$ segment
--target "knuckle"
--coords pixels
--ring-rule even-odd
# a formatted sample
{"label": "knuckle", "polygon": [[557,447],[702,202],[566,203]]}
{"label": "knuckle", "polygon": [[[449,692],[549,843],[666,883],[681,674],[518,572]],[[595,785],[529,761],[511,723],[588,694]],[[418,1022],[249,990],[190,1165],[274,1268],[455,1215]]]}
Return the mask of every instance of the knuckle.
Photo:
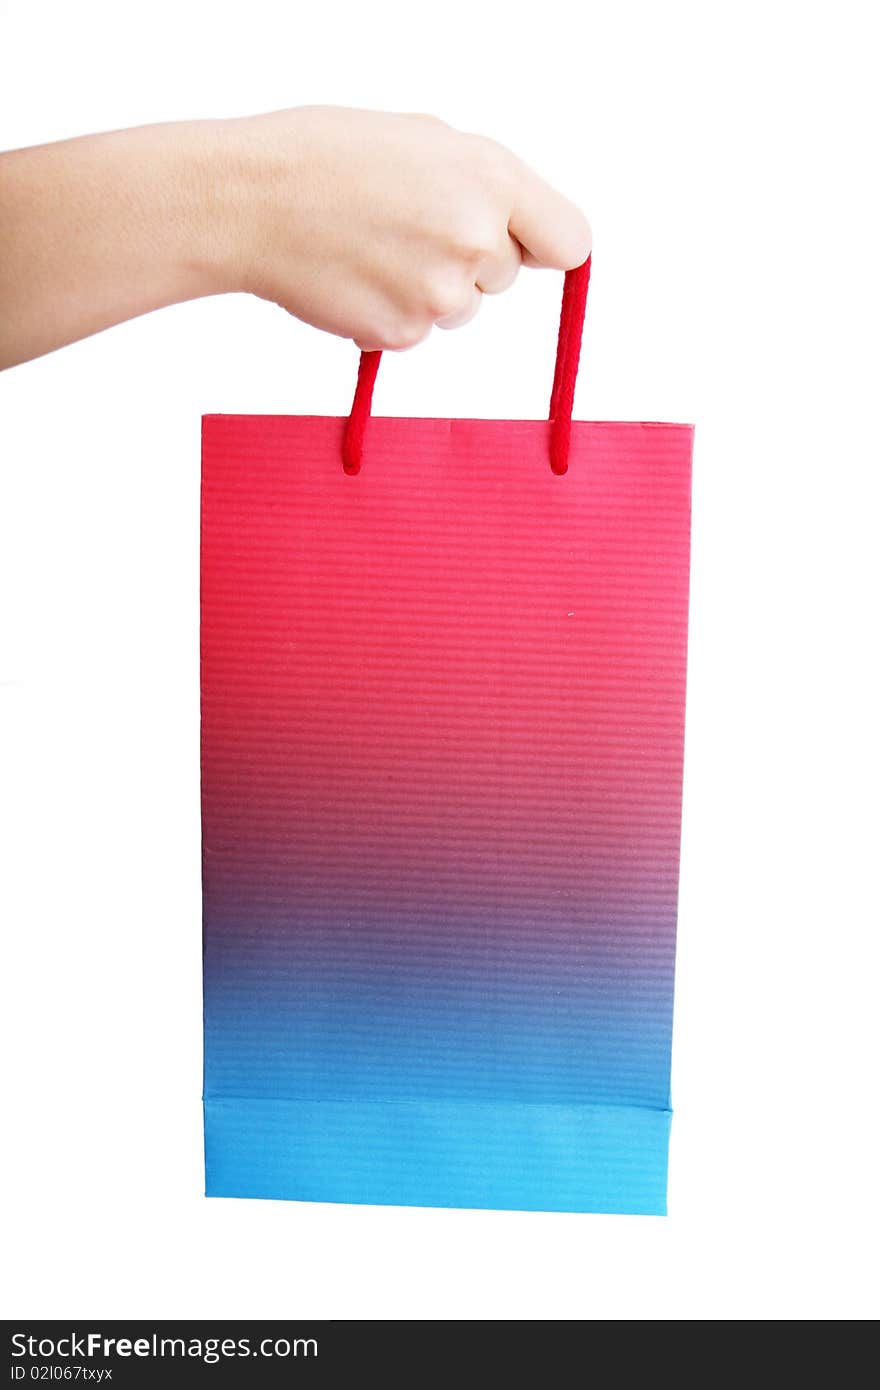
{"label": "knuckle", "polygon": [[426,337],[430,331],[431,323],[425,323],[421,318],[401,319],[389,329],[386,345],[389,350],[400,351],[414,347]]}
{"label": "knuckle", "polygon": [[410,121],[439,130],[440,129],[450,129],[449,125],[441,118],[432,113],[417,111],[406,113]]}
{"label": "knuckle", "polygon": [[451,245],[453,253],[458,261],[471,266],[496,254],[500,240],[498,227],[488,219],[476,216],[464,220],[452,230]]}
{"label": "knuckle", "polygon": [[424,298],[428,313],[432,321],[456,314],[464,308],[469,296],[466,288],[463,284],[441,278],[430,282],[425,287]]}
{"label": "knuckle", "polygon": [[500,143],[488,137],[478,134],[473,134],[469,137],[471,144],[471,152],[482,173],[501,178],[508,173],[514,157],[508,149]]}
{"label": "knuckle", "polygon": [[403,330],[403,317],[389,313],[372,317],[367,330],[361,334],[361,343],[368,342],[375,350],[388,351],[394,350],[398,346]]}

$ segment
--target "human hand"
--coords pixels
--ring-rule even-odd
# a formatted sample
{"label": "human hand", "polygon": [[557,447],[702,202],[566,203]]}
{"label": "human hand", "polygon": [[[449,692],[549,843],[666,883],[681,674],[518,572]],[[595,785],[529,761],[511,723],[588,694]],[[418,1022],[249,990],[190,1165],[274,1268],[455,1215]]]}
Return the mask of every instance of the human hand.
{"label": "human hand", "polygon": [[590,228],[582,213],[503,146],[477,135],[463,134],[431,116],[394,114],[329,107],[307,107],[227,123],[217,151],[234,211],[229,223],[233,233],[223,251],[230,288],[247,290],[282,305],[298,318],[353,340],[362,348],[406,348],[424,339],[435,323],[447,329],[465,324],[477,311],[483,294],[509,289],[522,263],[568,269],[584,262],[591,248]]}

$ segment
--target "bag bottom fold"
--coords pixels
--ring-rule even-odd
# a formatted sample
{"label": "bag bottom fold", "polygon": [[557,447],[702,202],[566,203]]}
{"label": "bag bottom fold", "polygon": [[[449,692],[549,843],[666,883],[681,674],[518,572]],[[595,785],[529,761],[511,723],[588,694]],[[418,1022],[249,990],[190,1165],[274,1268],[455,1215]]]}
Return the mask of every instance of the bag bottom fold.
{"label": "bag bottom fold", "polygon": [[206,1196],[390,1205],[665,1215],[668,1145],[671,1115],[668,1109],[588,1103],[564,1104],[496,1101],[285,1099],[207,1097],[205,1101]]}

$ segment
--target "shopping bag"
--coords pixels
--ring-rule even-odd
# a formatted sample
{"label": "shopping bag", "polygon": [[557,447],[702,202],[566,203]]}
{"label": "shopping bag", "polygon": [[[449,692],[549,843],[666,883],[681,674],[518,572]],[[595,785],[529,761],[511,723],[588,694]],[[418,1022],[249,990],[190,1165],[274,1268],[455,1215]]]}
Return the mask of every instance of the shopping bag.
{"label": "shopping bag", "polygon": [[691,426],[570,421],[590,266],[567,276],[549,421],[370,418],[378,354],[363,355],[352,418],[210,415],[203,420],[202,567],[202,719],[206,1184],[208,1195],[393,1204],[661,1213],[665,1204],[687,626]]}

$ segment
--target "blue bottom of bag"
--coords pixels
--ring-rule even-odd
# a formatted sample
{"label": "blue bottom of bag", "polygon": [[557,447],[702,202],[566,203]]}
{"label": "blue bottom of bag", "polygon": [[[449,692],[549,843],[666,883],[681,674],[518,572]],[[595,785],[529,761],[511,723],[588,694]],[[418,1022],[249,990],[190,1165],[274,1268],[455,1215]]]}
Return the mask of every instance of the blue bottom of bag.
{"label": "blue bottom of bag", "polygon": [[572,1211],[665,1215],[667,1158],[671,1111],[621,1106],[433,1101],[398,1102],[270,1099],[209,1099],[205,1101],[206,1189],[207,1196],[448,1207]]}

